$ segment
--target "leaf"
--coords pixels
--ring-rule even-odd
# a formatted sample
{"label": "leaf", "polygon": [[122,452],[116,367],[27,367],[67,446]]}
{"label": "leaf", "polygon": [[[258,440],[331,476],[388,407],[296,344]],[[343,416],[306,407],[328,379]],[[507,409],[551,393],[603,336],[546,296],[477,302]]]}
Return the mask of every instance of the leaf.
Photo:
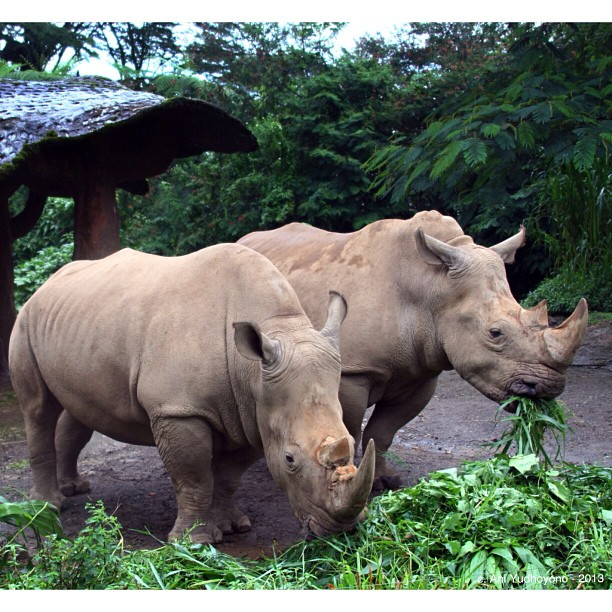
{"label": "leaf", "polygon": [[486,145],[480,139],[472,138],[468,140],[463,152],[464,159],[470,167],[475,167],[485,162],[487,158],[487,152]]}
{"label": "leaf", "polygon": [[500,133],[501,129],[501,125],[494,123],[486,123],[481,126],[481,132],[484,136],[488,138],[492,138],[496,136]]}
{"label": "leaf", "polygon": [[602,518],[608,526],[612,526],[612,510],[603,509],[601,510]]}
{"label": "leaf", "polygon": [[465,555],[470,552],[473,552],[476,548],[475,544],[471,541],[467,541],[462,545],[460,550],[459,551],[458,557],[461,557]]}
{"label": "leaf", "polygon": [[430,173],[431,178],[439,178],[454,162],[459,154],[464,150],[467,145],[467,141],[455,141],[448,144],[439,155]]}
{"label": "leaf", "polygon": [[485,567],[487,563],[487,555],[485,551],[481,550],[473,556],[467,568],[466,577],[471,585],[480,581],[481,583],[485,572]]}
{"label": "leaf", "polygon": [[551,120],[552,116],[552,110],[551,105],[547,102],[543,102],[536,105],[533,108],[531,115],[533,116],[535,122],[539,124],[547,123]]}
{"label": "leaf", "polygon": [[547,481],[547,485],[550,492],[556,497],[565,503],[569,504],[572,498],[570,490],[566,486],[561,483],[557,481]]}
{"label": "leaf", "polygon": [[536,135],[535,131],[532,126],[529,122],[523,121],[518,126],[518,140],[520,145],[525,149],[529,150],[534,148],[536,141]]}
{"label": "leaf", "polygon": [[509,459],[509,465],[514,468],[522,474],[530,471],[533,467],[539,463],[538,457],[534,454],[528,454],[526,455],[517,455]]}
{"label": "leaf", "polygon": [[579,171],[583,171],[592,167],[595,155],[597,142],[595,135],[589,130],[581,129],[574,132],[579,134],[579,138],[574,146],[572,159],[574,164]]}

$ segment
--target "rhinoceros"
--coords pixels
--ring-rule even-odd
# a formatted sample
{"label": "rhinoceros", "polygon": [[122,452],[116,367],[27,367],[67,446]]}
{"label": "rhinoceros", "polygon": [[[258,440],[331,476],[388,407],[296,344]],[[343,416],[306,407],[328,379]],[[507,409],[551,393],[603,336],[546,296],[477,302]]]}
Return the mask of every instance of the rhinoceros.
{"label": "rhinoceros", "polygon": [[289,280],[314,325],[324,317],[320,304],[323,288],[331,284],[345,295],[352,308],[342,329],[342,376],[340,398],[348,431],[358,440],[367,407],[375,406],[363,431],[363,444],[374,439],[377,451],[374,489],[399,487],[400,480],[381,454],[388,450],[397,431],[422,411],[433,395],[440,372],[452,369],[496,403],[514,395],[553,399],[564,390],[565,373],[584,336],[588,317],[586,300],[581,299],[572,315],[556,328],[549,328],[546,301],[529,310],[523,309],[514,298],[508,285],[504,263],[513,263],[516,250],[525,243],[525,227],[514,236],[490,248],[476,245],[453,218],[428,210],[407,220],[389,219],[377,221],[354,233],[342,234],[320,230],[305,224],[293,223],[277,229],[249,234],[238,241],[267,256]]}
{"label": "rhinoceros", "polygon": [[23,413],[33,477],[31,496],[61,506],[64,496],[88,490],[90,485],[77,471],[77,457],[94,430],[127,444],[156,445],[176,492],[178,515],[168,538],[180,538],[187,529],[195,542],[219,543],[227,532],[250,530],[250,519],[235,506],[233,497],[245,468],[264,455],[271,475],[285,492],[306,534],[321,536],[352,528],[362,516],[373,481],[375,457],[373,445],[357,470],[354,464],[354,441],[343,423],[338,394],[341,373],[338,341],[347,306],[342,295],[332,292],[324,297],[329,313],[321,332],[315,330],[287,281],[266,258],[241,245],[216,245],[181,257],[162,257],[125,249],[98,261],[73,261],[55,274],[28,300],[18,315],[10,343],[9,360],[11,379]]}

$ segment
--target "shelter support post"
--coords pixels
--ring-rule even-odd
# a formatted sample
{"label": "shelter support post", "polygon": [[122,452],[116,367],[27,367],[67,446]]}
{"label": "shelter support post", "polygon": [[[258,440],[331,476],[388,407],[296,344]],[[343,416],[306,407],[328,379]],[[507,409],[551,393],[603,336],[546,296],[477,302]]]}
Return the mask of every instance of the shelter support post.
{"label": "shelter support post", "polygon": [[120,221],[115,196],[115,184],[96,181],[92,181],[80,189],[74,196],[75,204],[74,239],[74,259],[99,259],[119,250],[120,246]]}

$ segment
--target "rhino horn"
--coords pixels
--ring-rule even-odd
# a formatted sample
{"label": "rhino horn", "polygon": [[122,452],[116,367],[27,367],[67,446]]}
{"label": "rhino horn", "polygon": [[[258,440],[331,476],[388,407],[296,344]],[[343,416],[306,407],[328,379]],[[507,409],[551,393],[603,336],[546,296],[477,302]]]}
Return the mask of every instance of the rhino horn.
{"label": "rhino horn", "polygon": [[555,363],[562,367],[568,367],[571,363],[584,338],[586,332],[588,317],[588,308],[586,299],[582,298],[579,302],[573,313],[561,324],[557,327],[548,329],[544,331],[544,338],[547,349]]}
{"label": "rhino horn", "polygon": [[375,466],[375,448],[374,441],[370,440],[358,469],[352,464],[339,466],[335,469],[331,479],[330,487],[333,491],[328,509],[335,519],[343,522],[357,519],[361,514],[366,504],[372,488]]}
{"label": "rhino horn", "polygon": [[520,320],[522,324],[529,327],[536,326],[541,326],[548,327],[548,316],[547,301],[543,300],[530,309],[521,311]]}
{"label": "rhino horn", "polygon": [[506,240],[491,247],[490,248],[499,255],[506,264],[512,264],[515,260],[515,252],[526,244],[526,230],[524,225],[521,225],[519,232]]}
{"label": "rhino horn", "polygon": [[317,453],[318,460],[323,466],[333,468],[340,466],[344,466],[350,463],[352,457],[351,446],[348,437],[345,436],[334,441],[331,437],[326,438],[321,445]]}
{"label": "rhino horn", "polygon": [[326,323],[320,333],[338,350],[339,347],[340,328],[347,314],[348,309],[347,304],[343,296],[339,293],[335,291],[330,291],[330,297],[328,307],[328,315]]}

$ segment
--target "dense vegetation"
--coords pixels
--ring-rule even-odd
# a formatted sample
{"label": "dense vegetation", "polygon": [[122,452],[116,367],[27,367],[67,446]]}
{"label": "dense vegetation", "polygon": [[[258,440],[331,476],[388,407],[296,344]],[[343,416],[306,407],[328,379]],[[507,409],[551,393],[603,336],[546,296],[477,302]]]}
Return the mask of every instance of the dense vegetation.
{"label": "dense vegetation", "polygon": [[[120,526],[115,517],[108,515],[100,503],[89,508],[90,517],[84,530],[73,540],[63,538],[54,528],[53,521],[39,508],[33,510],[24,502],[31,526],[45,521],[40,528],[50,535],[30,558],[18,533],[3,547],[4,555],[0,559],[0,588],[23,589],[437,589],[612,589],[612,469],[599,467],[562,465],[550,470],[539,465],[535,455],[499,456],[488,461],[467,463],[461,468],[435,472],[414,487],[381,495],[370,504],[368,517],[353,533],[300,543],[272,557],[252,561],[235,558],[218,552],[214,547],[190,544],[188,540],[150,550],[124,550]],[[12,504],[13,515],[18,515],[17,504]]]}
{"label": "dense vegetation", "polygon": [[[129,23],[0,24],[0,72],[29,78],[44,68],[66,74],[78,70],[78,59],[104,52],[113,59],[126,85],[170,96],[187,95],[215,102],[245,122],[259,140],[259,151],[248,155],[205,154],[176,163],[169,172],[152,181],[150,193],[142,198],[119,192],[123,244],[161,254],[182,254],[217,242],[232,241],[251,231],[298,220],[336,231],[350,231],[385,216],[408,217],[422,209],[436,209],[456,217],[466,232],[483,244],[492,244],[513,234],[525,222],[531,241],[509,273],[515,293],[532,303],[544,293],[552,311],[568,312],[584,294],[593,310],[612,310],[612,210],[609,150],[612,143],[610,23],[418,23],[399,28],[391,38],[367,37],[360,40],[353,52],[333,52],[334,39],[342,23],[191,23],[191,37],[182,37],[176,23]],[[71,224],[67,203],[54,202],[35,231],[16,243],[16,277],[18,302],[28,295],[37,269],[41,277],[69,252]],[[14,197],[13,208],[18,210],[22,195]]]}

